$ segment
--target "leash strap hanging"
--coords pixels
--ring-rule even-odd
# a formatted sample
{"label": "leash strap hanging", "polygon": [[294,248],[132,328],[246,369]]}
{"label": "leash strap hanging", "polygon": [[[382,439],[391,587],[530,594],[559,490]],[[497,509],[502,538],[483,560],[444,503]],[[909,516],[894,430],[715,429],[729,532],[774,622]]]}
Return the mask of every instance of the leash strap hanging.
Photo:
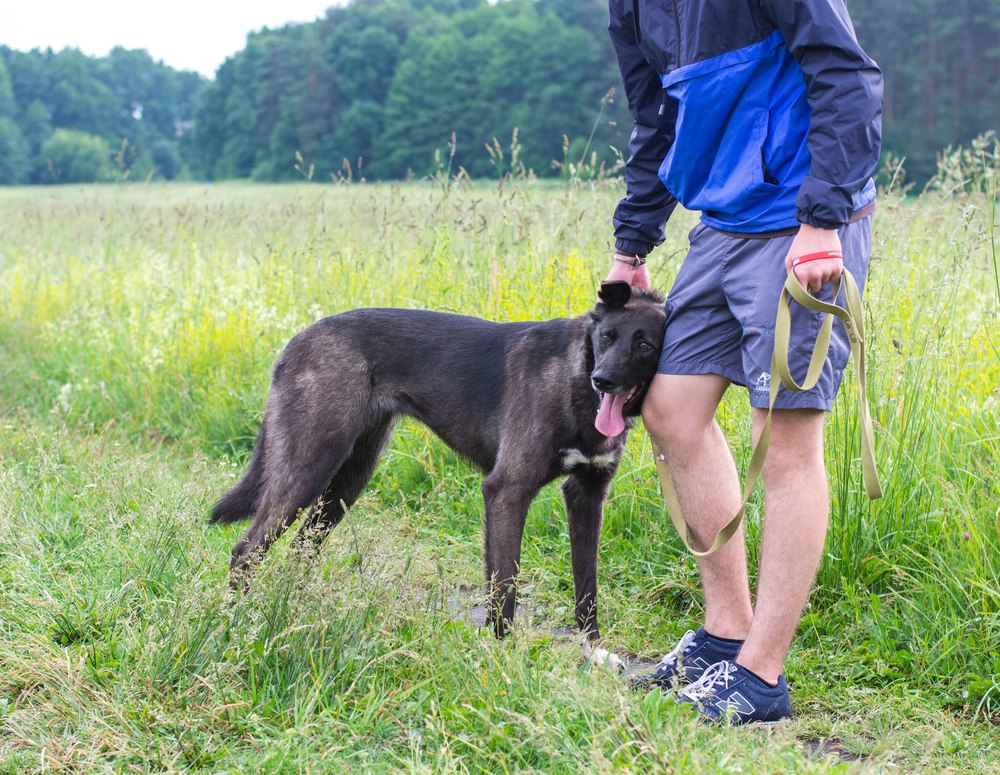
{"label": "leash strap hanging", "polygon": [[[837,300],[843,286],[844,306],[823,302],[807,292],[790,271],[779,298],[772,359],[768,412],[760,435],[747,468],[739,511],[719,532],[707,550],[699,551],[693,547],[693,538],[683,517],[664,453],[653,441],[654,458],[665,502],[672,521],[688,550],[698,557],[711,555],[723,547],[739,529],[745,514],[746,505],[761,473],[769,442],[773,409],[780,385],[793,392],[807,391],[816,386],[827,357],[834,316],[842,320],[849,338],[855,367],[862,441],[862,464],[863,480],[869,499],[874,500],[883,496],[875,464],[873,430],[866,389],[864,319],[859,289],[852,275],[844,268],[842,279],[834,284],[833,301]],[[788,363],[791,323],[791,298],[808,309],[826,314],[816,339],[806,376],[801,385],[792,377]]]}

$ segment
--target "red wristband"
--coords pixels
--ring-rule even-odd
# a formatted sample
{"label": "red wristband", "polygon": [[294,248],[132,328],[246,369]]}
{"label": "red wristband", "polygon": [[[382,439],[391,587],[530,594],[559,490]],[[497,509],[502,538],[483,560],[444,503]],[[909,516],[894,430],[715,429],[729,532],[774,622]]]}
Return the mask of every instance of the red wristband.
{"label": "red wristband", "polygon": [[796,258],[791,261],[792,269],[803,263],[819,260],[828,259],[843,259],[842,251],[829,250],[805,254]]}

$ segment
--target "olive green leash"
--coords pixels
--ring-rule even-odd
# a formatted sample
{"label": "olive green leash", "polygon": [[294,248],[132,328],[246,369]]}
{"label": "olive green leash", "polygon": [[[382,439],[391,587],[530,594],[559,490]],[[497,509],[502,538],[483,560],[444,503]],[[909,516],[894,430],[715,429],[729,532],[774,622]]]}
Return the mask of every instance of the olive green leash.
{"label": "olive green leash", "polygon": [[[695,550],[689,527],[683,517],[664,453],[653,441],[654,458],[666,505],[673,523],[689,551],[699,557],[710,555],[722,548],[738,531],[744,517],[746,505],[762,470],[768,447],[774,403],[781,385],[793,392],[807,391],[815,386],[821,374],[827,356],[834,317],[842,321],[849,337],[856,374],[862,443],[861,451],[863,479],[869,499],[877,499],[883,496],[875,464],[873,430],[866,389],[864,319],[859,289],[852,275],[844,268],[841,280],[834,283],[833,301],[837,300],[843,286],[844,306],[824,302],[809,294],[801,285],[790,270],[780,296],[775,326],[768,409],[765,422],[748,464],[739,511],[719,532],[708,550]],[[791,298],[808,309],[826,314],[816,339],[806,376],[801,386],[791,375],[788,363],[791,321]]]}

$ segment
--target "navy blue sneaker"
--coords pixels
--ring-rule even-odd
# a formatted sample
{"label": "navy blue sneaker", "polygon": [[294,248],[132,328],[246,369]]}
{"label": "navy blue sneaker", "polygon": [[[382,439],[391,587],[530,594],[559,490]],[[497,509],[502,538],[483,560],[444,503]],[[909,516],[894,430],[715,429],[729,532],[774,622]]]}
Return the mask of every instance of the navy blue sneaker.
{"label": "navy blue sneaker", "polygon": [[772,725],[791,716],[789,691],[784,676],[780,676],[777,686],[773,687],[733,661],[724,660],[706,669],[700,679],[678,691],[677,703],[692,703],[698,710],[701,718],[709,722],[738,725]]}
{"label": "navy blue sneaker", "polygon": [[710,635],[702,627],[695,631],[687,631],[673,650],[662,658],[660,664],[651,672],[638,675],[631,679],[631,685],[637,689],[648,689],[654,686],[666,691],[683,687],[699,680],[707,668],[721,661],[735,659],[743,642],[721,640]]}

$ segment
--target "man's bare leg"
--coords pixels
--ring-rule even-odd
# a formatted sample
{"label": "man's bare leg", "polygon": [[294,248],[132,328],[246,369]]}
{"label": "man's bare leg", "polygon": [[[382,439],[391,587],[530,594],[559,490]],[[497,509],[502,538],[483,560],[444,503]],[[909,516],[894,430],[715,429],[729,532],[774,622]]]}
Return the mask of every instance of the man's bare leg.
{"label": "man's bare leg", "polygon": [[[654,379],[644,402],[643,415],[645,427],[659,447],[664,451],[684,517],[698,543],[707,547],[718,532],[737,513],[741,500],[741,489],[731,451],[715,419],[715,412],[729,381],[718,375],[658,375]],[[704,628],[715,637],[738,640],[747,637],[753,617],[742,528],[723,549],[708,557],[699,559],[705,606]]]}
{"label": "man's bare leg", "polygon": [[[829,497],[823,450],[823,429],[827,413],[816,410],[777,410],[773,413],[770,443],[764,467],[765,507],[756,605],[751,627],[736,662],[770,683],[776,683],[800,619],[822,557],[829,514]],[[754,440],[758,437],[766,415],[765,411],[754,409]]]}

